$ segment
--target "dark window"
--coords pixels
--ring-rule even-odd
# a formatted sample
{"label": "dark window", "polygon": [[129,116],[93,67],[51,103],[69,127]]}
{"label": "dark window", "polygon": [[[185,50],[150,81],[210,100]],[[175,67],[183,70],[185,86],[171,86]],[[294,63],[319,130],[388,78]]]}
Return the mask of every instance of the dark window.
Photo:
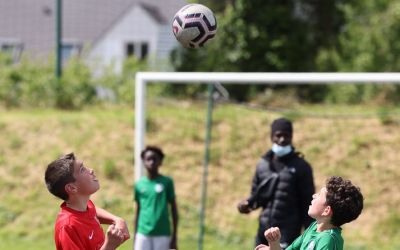
{"label": "dark window", "polygon": [[135,53],[134,49],[135,49],[134,43],[127,43],[126,48],[126,56],[129,57],[134,55]]}
{"label": "dark window", "polygon": [[141,50],[140,59],[145,59],[147,57],[148,51],[148,44],[146,43],[142,43],[141,46]]}
{"label": "dark window", "polygon": [[4,53],[10,56],[10,57],[13,61],[15,63],[19,62],[22,53],[23,47],[22,43],[7,42],[3,43],[0,42],[0,52]]}
{"label": "dark window", "polygon": [[12,53],[13,49],[14,51],[15,46],[10,44],[3,44],[1,47],[1,51],[5,52],[6,53]]}
{"label": "dark window", "polygon": [[129,42],[125,44],[125,56],[127,57],[134,56],[139,59],[141,60],[145,59],[148,55],[149,50],[148,47],[148,43],[146,42]]}

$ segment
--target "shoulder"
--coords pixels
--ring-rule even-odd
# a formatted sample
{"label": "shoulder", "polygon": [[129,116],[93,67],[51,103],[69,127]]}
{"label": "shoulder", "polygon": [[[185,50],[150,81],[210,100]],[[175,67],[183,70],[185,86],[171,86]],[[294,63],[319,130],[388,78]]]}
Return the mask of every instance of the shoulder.
{"label": "shoulder", "polygon": [[64,202],[62,206],[61,204],[61,209],[58,214],[57,217],[55,224],[56,229],[64,227],[66,225],[71,225],[73,220],[72,221],[73,214],[65,208]]}
{"label": "shoulder", "polygon": [[164,175],[161,175],[160,178],[161,181],[166,184],[173,184],[174,182],[172,177]]}
{"label": "shoulder", "polygon": [[165,175],[161,174],[160,173],[159,178],[160,180],[167,181],[173,181],[173,178],[170,176]]}
{"label": "shoulder", "polygon": [[317,248],[318,249],[342,249],[343,243],[343,239],[340,234],[334,230],[330,230],[322,232],[318,235]]}
{"label": "shoulder", "polygon": [[297,170],[301,171],[302,172],[308,172],[312,171],[312,168],[309,162],[302,157],[303,156],[298,154],[300,153],[295,153],[292,158],[290,164],[297,168]]}
{"label": "shoulder", "polygon": [[72,224],[71,221],[71,215],[69,214],[60,212],[58,216],[57,217],[55,224],[55,229],[58,230],[59,230],[65,227],[66,226],[70,226]]}
{"label": "shoulder", "polygon": [[62,236],[69,235],[74,235],[78,233],[78,227],[74,224],[73,220],[70,220],[69,218],[58,222],[56,225],[55,229],[55,233],[60,239],[65,238]]}
{"label": "shoulder", "polygon": [[95,209],[96,207],[92,200],[88,200],[87,205],[89,210],[90,209]]}
{"label": "shoulder", "polygon": [[142,176],[143,177],[139,178],[140,179],[136,181],[134,185],[136,187],[142,185],[146,182],[146,177]]}
{"label": "shoulder", "polygon": [[262,158],[259,159],[256,165],[256,170],[257,172],[269,170],[270,164],[270,159],[262,157]]}

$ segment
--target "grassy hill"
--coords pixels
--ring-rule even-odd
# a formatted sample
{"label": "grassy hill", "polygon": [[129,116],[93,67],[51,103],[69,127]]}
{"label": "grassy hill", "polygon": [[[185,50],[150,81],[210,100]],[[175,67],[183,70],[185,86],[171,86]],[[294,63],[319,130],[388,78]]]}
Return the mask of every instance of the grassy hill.
{"label": "grassy hill", "polygon": [[[128,219],[131,230],[133,217],[132,187],[134,178],[133,162],[134,112],[131,107],[99,107],[75,112],[48,110],[27,110],[0,111],[0,249],[53,249],[53,224],[61,202],[50,195],[46,189],[43,178],[46,165],[61,154],[73,151],[88,166],[94,169],[101,183],[101,190],[93,196],[94,203]],[[345,118],[335,117],[323,117],[325,113],[371,111],[371,107],[310,107],[301,106],[300,110],[312,111],[322,116],[294,116],[294,143],[312,165],[317,188],[321,187],[328,176],[339,175],[349,178],[361,188],[365,196],[365,209],[357,221],[344,226],[345,249],[400,249],[400,195],[398,181],[400,177],[399,163],[400,127],[396,117],[378,116]],[[269,134],[269,123],[282,114],[230,105],[218,105],[215,109],[212,135],[211,162],[209,167],[208,192],[204,250],[227,248],[237,250],[252,249],[257,223],[258,211],[247,216],[238,214],[236,207],[237,202],[248,195],[255,165],[260,155],[270,147]],[[161,171],[174,178],[180,215],[179,234],[179,247],[184,250],[197,248],[199,207],[204,146],[206,103],[174,102],[152,103],[148,107],[146,143],[161,146],[167,155]],[[120,249],[131,249],[131,239]]]}

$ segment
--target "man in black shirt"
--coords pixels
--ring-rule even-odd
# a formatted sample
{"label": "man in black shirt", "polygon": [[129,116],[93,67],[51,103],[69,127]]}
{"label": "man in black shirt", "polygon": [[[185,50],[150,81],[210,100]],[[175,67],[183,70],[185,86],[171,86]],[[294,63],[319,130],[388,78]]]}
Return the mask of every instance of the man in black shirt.
{"label": "man in black shirt", "polygon": [[255,245],[264,244],[268,244],[263,234],[265,230],[271,227],[279,227],[281,230],[281,246],[284,250],[295,239],[301,234],[302,227],[307,228],[312,220],[307,214],[308,208],[311,203],[312,197],[315,191],[312,169],[308,162],[304,160],[302,155],[296,151],[292,144],[293,131],[292,122],[284,118],[280,118],[273,121],[271,125],[271,134],[272,148],[265,153],[258,162],[252,183],[251,194],[249,198],[238,203],[238,212],[246,214],[260,207],[262,211],[259,218],[259,225]]}

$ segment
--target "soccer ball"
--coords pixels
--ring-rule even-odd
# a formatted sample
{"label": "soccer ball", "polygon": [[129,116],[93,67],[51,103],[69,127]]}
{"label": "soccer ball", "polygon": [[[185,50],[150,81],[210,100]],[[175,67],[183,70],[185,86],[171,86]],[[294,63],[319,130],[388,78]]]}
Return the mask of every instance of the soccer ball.
{"label": "soccer ball", "polygon": [[195,48],[202,47],[207,41],[215,36],[217,28],[217,24],[216,19],[212,11],[207,7],[203,5],[199,4],[188,4],[180,9],[175,15],[172,24],[173,32],[176,38],[184,47],[189,48]]}

